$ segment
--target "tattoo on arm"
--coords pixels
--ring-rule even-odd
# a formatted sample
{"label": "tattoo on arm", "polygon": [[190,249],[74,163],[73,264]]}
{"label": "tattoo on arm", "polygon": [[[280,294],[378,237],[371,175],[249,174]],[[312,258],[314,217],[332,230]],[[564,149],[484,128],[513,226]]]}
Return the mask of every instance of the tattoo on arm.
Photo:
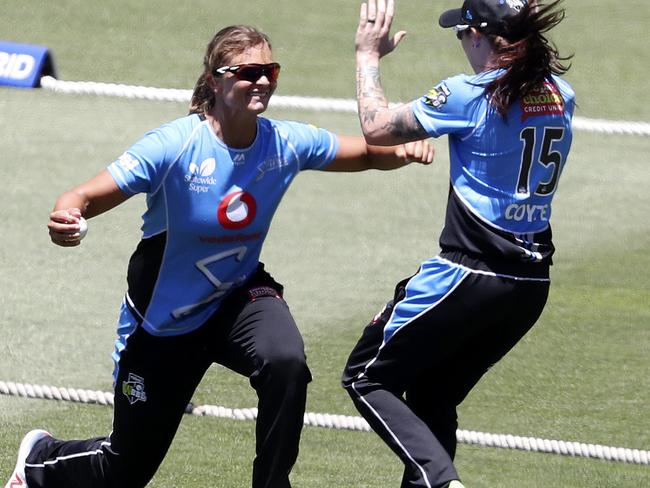
{"label": "tattoo on arm", "polygon": [[370,129],[375,122],[379,113],[391,113],[390,119],[385,122],[381,129],[392,135],[398,142],[404,142],[422,139],[429,137],[427,133],[414,115],[410,104],[403,105],[391,111],[380,80],[379,66],[363,66],[357,68],[357,97],[360,122],[364,129]]}
{"label": "tattoo on arm", "polygon": [[357,69],[357,95],[359,114],[362,125],[374,122],[378,112],[388,109],[388,104],[381,85],[379,69],[377,66],[364,66]]}
{"label": "tattoo on arm", "polygon": [[405,104],[393,110],[391,120],[384,125],[383,129],[390,133],[396,138],[404,142],[418,140],[428,137],[427,133],[415,116],[412,109],[411,104]]}

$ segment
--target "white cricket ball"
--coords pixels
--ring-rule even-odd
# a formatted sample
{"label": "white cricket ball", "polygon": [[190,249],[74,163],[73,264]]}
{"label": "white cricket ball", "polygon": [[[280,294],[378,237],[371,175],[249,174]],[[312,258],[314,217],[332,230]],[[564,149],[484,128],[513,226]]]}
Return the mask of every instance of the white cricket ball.
{"label": "white cricket ball", "polygon": [[80,228],[79,231],[79,240],[83,239],[86,235],[88,230],[88,225],[86,220],[82,217],[80,217],[78,223]]}

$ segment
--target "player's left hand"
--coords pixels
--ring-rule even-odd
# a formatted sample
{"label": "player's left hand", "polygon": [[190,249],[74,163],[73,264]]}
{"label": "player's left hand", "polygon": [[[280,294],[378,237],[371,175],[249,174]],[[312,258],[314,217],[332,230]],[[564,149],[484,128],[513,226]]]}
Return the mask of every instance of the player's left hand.
{"label": "player's left hand", "polygon": [[427,165],[432,163],[435,155],[435,149],[433,145],[428,142],[423,140],[415,141],[406,143],[397,147],[395,154],[398,158],[402,159],[406,164],[413,163],[418,163]]}
{"label": "player's left hand", "polygon": [[394,0],[369,0],[361,5],[359,21],[355,42],[357,54],[361,53],[375,55],[380,58],[388,54],[394,50],[398,44],[406,35],[406,31],[400,31],[391,37],[390,32],[391,26],[395,11],[395,5]]}

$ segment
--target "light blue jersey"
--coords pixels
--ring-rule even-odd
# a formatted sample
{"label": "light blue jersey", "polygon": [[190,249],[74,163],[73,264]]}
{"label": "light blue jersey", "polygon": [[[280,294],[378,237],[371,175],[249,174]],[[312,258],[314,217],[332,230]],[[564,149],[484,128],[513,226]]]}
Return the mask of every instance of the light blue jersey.
{"label": "light blue jersey", "polygon": [[256,140],[246,149],[230,149],[216,136],[209,123],[198,115],[190,115],[167,124],[147,134],[107,168],[122,191],[129,195],[146,192],[147,209],[143,217],[143,238],[129,265],[128,309],[123,307],[122,326],[130,330],[130,313],[136,313],[147,331],[155,335],[175,335],[189,332],[199,327],[217,310],[223,297],[234,287],[244,282],[257,268],[262,247],[273,215],[290,183],[300,170],[322,169],[334,159],[338,148],[336,136],[325,130],[299,123],[258,118]]}
{"label": "light blue jersey", "polygon": [[442,250],[456,250],[494,257],[516,258],[523,261],[540,261],[550,258],[553,251],[550,234],[551,203],[572,142],[571,118],[573,114],[575,94],[569,84],[557,77],[552,77],[539,89],[512,104],[505,119],[491,106],[485,93],[485,86],[504,71],[496,70],[472,76],[460,75],[445,80],[413,103],[414,114],[431,137],[449,136],[450,175],[452,191],[445,228],[441,237]]}

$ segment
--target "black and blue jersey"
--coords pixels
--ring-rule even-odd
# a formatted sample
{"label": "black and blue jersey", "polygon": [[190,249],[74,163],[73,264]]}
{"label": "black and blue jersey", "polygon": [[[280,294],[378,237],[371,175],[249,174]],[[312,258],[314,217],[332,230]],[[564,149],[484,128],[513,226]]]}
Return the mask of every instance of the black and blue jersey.
{"label": "black and blue jersey", "polygon": [[573,114],[575,93],[568,83],[557,77],[550,77],[539,89],[515,102],[503,118],[490,104],[484,88],[504,71],[494,70],[470,76],[458,75],[445,80],[413,103],[414,115],[432,138],[448,134],[450,165],[450,192],[445,225],[440,238],[442,251],[458,251],[485,258],[518,262],[549,263],[554,250],[550,230],[551,205],[572,141],[571,119]]}

